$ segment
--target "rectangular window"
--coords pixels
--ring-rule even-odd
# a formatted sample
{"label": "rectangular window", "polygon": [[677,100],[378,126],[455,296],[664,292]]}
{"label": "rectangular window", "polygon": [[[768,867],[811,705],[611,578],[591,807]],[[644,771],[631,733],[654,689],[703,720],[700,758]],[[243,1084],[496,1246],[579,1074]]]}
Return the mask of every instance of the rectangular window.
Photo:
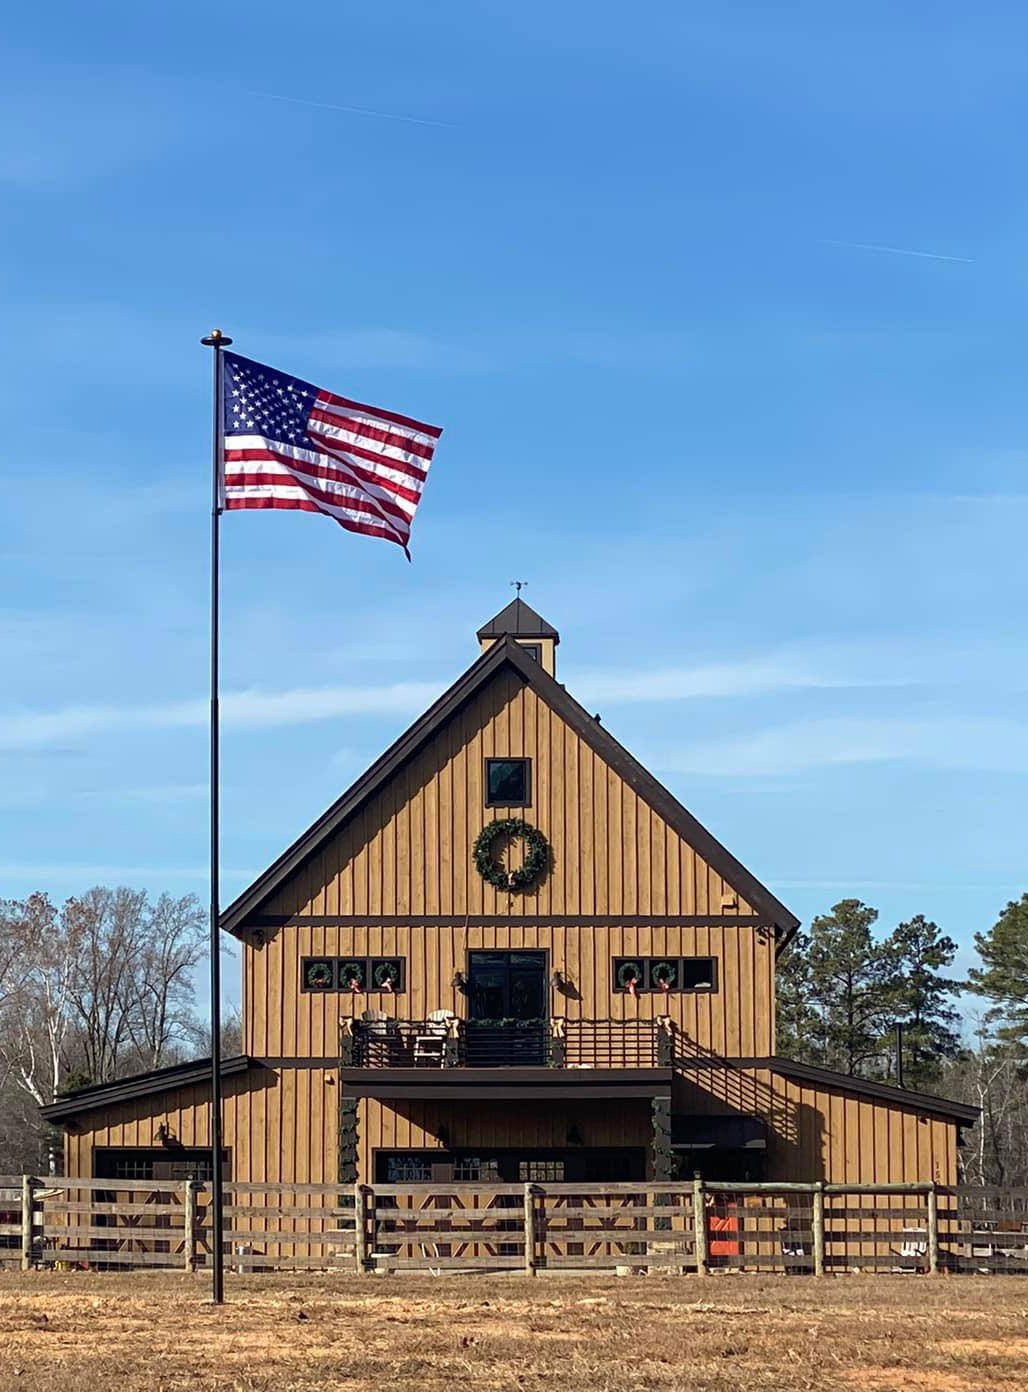
{"label": "rectangular window", "polygon": [[486,758],[485,763],[485,805],[509,807],[531,805],[530,760],[526,758]]}
{"label": "rectangular window", "polygon": [[682,990],[691,991],[712,991],[716,989],[716,959],[712,957],[683,958],[682,967]]}
{"label": "rectangular window", "polygon": [[541,659],[541,645],[537,643],[532,643],[522,642],[519,645],[526,654],[538,663]]}
{"label": "rectangular window", "polygon": [[560,1183],[565,1182],[565,1163],[563,1159],[529,1159],[519,1161],[519,1182]]}
{"label": "rectangular window", "polygon": [[301,989],[304,993],[355,992],[360,994],[373,993],[380,995],[398,994],[406,990],[406,959],[401,957],[373,957],[348,956],[344,957],[303,957],[300,964]]}
{"label": "rectangular window", "polygon": [[612,961],[612,990],[616,993],[632,995],[641,993],[664,994],[683,992],[717,991],[717,959],[713,957],[614,957]]}

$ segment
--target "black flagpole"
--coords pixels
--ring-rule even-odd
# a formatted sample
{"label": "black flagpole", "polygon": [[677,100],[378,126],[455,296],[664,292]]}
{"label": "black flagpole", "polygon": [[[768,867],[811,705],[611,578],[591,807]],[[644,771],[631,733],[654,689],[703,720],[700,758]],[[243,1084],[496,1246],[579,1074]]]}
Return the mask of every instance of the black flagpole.
{"label": "black flagpole", "polygon": [[222,373],[221,350],[233,342],[218,329],[200,341],[213,349],[213,404],[211,552],[210,839],[210,961],[211,1087],[210,1138],[212,1157],[211,1204],[212,1266],[212,1299],[215,1304],[224,1303],[222,1136],[220,930],[219,844],[220,823],[219,798],[219,526],[221,500]]}

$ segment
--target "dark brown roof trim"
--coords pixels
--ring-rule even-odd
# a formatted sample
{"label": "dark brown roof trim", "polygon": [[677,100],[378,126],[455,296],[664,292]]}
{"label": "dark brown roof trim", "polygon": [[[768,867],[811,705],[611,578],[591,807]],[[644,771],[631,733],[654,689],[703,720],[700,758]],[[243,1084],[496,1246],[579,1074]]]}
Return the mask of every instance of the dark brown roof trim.
{"label": "dark brown roof trim", "polygon": [[[40,1107],[40,1114],[48,1121],[55,1122],[95,1109],[200,1083],[209,1083],[211,1076],[211,1059],[202,1059],[183,1064],[135,1075],[105,1084],[95,1085],[68,1093],[51,1104]],[[225,1077],[246,1072],[251,1068],[263,1066],[255,1059],[245,1054],[222,1060],[221,1076]]]}
{"label": "dark brown roof trim", "polygon": [[781,934],[789,934],[799,927],[799,920],[706,830],[623,746],[507,635],[494,644],[403,736],[222,914],[221,926],[241,937],[251,916],[258,913],[270,895],[338,830],[429,738],[505,666],[509,666],[667,823]]}
{"label": "dark brown roof trim", "polygon": [[491,637],[497,638],[510,634],[521,638],[532,637],[552,638],[559,645],[559,633],[523,600],[516,598],[478,631],[476,636],[480,639]]}
{"label": "dark brown roof trim", "polygon": [[931,1095],[858,1078],[820,1067],[773,1056],[760,1062],[754,1061],[755,1066],[766,1066],[776,1073],[796,1081],[808,1082],[838,1091],[847,1091],[918,1111],[933,1113],[966,1125],[974,1124],[980,1116],[980,1108]]}
{"label": "dark brown roof trim", "polygon": [[349,1096],[383,1098],[478,1100],[508,1100],[625,1099],[671,1096],[672,1069],[613,1069],[561,1070],[539,1067],[533,1068],[443,1069],[388,1069],[340,1068],[338,1077]]}
{"label": "dark brown roof trim", "polygon": [[707,927],[773,928],[766,919],[751,915],[545,915],[523,914],[490,915],[461,913],[446,915],[285,915],[254,914],[241,927],[248,930],[293,927],[380,927],[401,928],[504,927],[611,927],[634,928]]}

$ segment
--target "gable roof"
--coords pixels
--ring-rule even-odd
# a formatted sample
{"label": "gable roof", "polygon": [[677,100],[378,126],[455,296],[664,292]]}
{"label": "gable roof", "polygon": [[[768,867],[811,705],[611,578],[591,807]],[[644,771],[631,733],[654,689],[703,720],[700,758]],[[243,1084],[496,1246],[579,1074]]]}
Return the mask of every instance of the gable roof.
{"label": "gable roof", "polygon": [[559,644],[559,632],[518,596],[478,631],[476,636],[480,639],[492,637],[497,638],[510,634],[519,637],[538,637],[551,638]]}
{"label": "gable roof", "polygon": [[[108,1083],[91,1085],[60,1095],[55,1102],[39,1107],[40,1114],[48,1121],[57,1122],[86,1111],[195,1084],[210,1084],[212,1071],[210,1057],[122,1078]],[[224,1078],[262,1066],[259,1061],[245,1054],[221,1060],[220,1075]]]}
{"label": "gable roof", "polygon": [[266,900],[368,802],[420,748],[500,671],[509,667],[568,725],[735,890],[774,927],[784,943],[799,927],[799,920],[726,849],[658,781],[533,659],[525,654],[513,637],[507,633],[483,654],[326,812],[221,914],[221,927],[241,938],[249,918],[259,912]]}

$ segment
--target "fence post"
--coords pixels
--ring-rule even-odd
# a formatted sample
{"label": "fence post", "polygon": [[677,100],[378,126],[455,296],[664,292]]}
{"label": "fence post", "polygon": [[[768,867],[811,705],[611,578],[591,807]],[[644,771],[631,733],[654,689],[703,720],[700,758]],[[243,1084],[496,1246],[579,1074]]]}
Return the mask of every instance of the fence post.
{"label": "fence post", "polygon": [[524,1264],[525,1274],[529,1276],[536,1276],[535,1246],[536,1242],[534,1192],[533,1185],[525,1182],[524,1189]]}
{"label": "fence post", "polygon": [[191,1177],[184,1181],[184,1267],[187,1272],[194,1273],[196,1269],[196,1181]]}
{"label": "fence post", "polygon": [[697,1175],[693,1182],[693,1196],[694,1242],[697,1274],[703,1276],[708,1275],[708,1258],[707,1225],[705,1202],[705,1188],[703,1178]]}
{"label": "fence post", "polygon": [[[366,1190],[364,1185],[357,1183],[354,1188],[355,1261],[357,1274],[365,1274],[367,1269],[367,1231]],[[372,1194],[372,1204],[374,1199]]]}
{"label": "fence post", "polygon": [[936,1275],[939,1269],[938,1195],[936,1185],[934,1181],[928,1191],[927,1201],[928,1246],[929,1274]]}
{"label": "fence post", "polygon": [[34,1229],[33,1225],[35,1205],[34,1196],[35,1180],[30,1175],[22,1175],[21,1229],[21,1265],[23,1270],[33,1269],[34,1261]]}
{"label": "fence post", "polygon": [[813,1196],[813,1204],[812,1223],[814,1270],[815,1276],[823,1276],[825,1268],[825,1222],[824,1199],[824,1180],[819,1180],[815,1186]]}

